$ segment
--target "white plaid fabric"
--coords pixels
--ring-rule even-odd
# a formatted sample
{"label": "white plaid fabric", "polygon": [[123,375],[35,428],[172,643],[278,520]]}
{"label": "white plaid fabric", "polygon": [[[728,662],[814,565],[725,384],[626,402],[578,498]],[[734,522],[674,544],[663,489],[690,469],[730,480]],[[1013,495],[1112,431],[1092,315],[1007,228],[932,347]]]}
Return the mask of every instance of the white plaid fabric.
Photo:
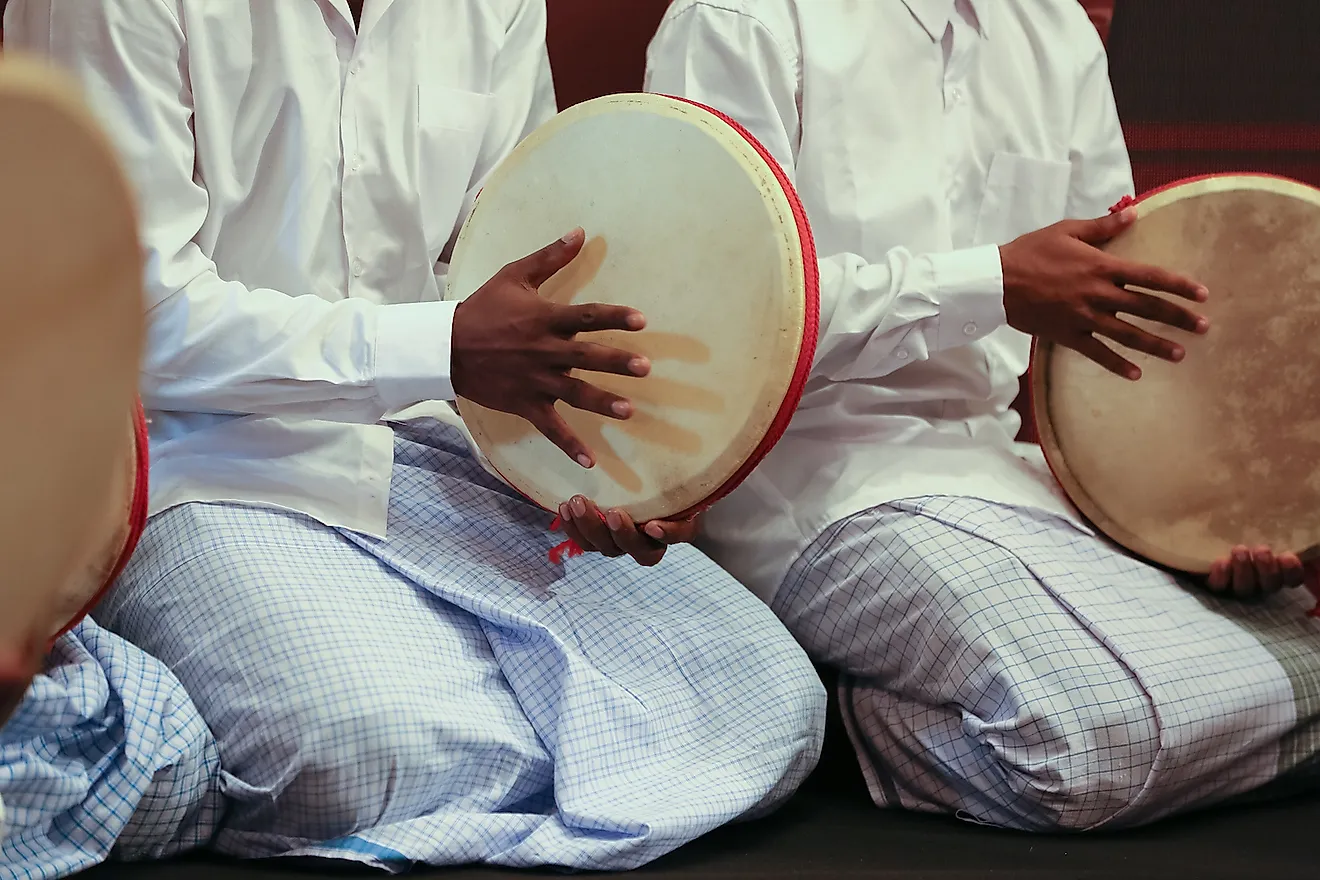
{"label": "white plaid fabric", "polygon": [[876,803],[932,811],[953,811],[973,821],[1028,830],[1077,829],[1136,824],[1247,792],[1295,770],[1315,772],[1320,743],[1320,622],[1304,616],[1309,603],[1299,590],[1259,603],[1220,601],[1048,515],[964,498],[934,497],[897,502],[839,522],[819,538],[794,566],[774,602],[775,610],[812,655],[841,669],[840,700]]}
{"label": "white plaid fabric", "polygon": [[304,855],[345,858],[395,870],[413,863],[624,869],[643,864],[722,824],[775,807],[797,787],[816,763],[821,743],[826,695],[807,658],[769,610],[692,547],[675,547],[657,569],[590,555],[555,566],[546,553],[562,537],[546,530],[551,518],[496,481],[475,463],[457,430],[429,421],[398,429],[387,541],[329,529],[299,514],[229,505],[187,504],[154,517],[133,562],[97,618],[166,662],[186,684],[219,741],[228,813],[215,845],[238,856]]}
{"label": "white plaid fabric", "polygon": [[104,861],[114,848],[116,857],[127,859],[164,857],[207,842],[221,818],[217,745],[180,683],[161,663],[87,620],[56,643],[46,671],[36,678],[17,711],[0,733],[0,795],[4,798],[7,829],[0,851],[0,877],[4,880],[49,880],[70,875]]}

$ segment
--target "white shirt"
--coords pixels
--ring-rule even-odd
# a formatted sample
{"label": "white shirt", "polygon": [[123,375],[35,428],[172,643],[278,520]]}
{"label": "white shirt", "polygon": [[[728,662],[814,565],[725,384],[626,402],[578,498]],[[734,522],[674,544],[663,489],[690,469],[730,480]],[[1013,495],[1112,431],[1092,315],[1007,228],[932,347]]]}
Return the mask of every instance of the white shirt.
{"label": "white shirt", "polygon": [[4,20],[8,42],[48,53],[74,71],[118,145],[140,192],[150,326],[141,390],[152,419],[152,513],[188,501],[230,501],[290,508],[332,525],[383,536],[393,455],[391,431],[377,423],[385,414],[425,400],[451,399],[450,346],[453,306],[441,302],[447,251],[484,178],[524,135],[556,111],[545,40],[545,0],[366,0],[359,34],[346,0],[12,0]]}
{"label": "white shirt", "polygon": [[800,552],[832,523],[892,500],[935,494],[965,496],[1046,511],[1082,525],[1036,455],[1030,463],[1013,441],[1021,422],[1011,407],[1029,360],[1030,339],[1006,325],[998,245],[1063,219],[1098,217],[1134,187],[1099,37],[1077,0],[676,0],[649,49],[648,90],[692,98],[723,110],[743,123],[790,171],[812,224],[821,261],[821,327],[815,371],[788,434],[747,481],[705,519],[706,550],[768,601]]}

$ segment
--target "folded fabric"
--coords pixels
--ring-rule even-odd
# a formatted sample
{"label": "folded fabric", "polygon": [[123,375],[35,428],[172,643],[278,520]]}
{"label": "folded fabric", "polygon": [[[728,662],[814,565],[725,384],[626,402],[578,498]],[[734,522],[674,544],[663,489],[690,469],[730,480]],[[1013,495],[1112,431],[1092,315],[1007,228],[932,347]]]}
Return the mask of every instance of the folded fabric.
{"label": "folded fabric", "polygon": [[0,880],[54,880],[94,866],[109,858],[138,859],[165,857],[208,842],[220,821],[223,803],[219,791],[219,757],[216,742],[181,684],[162,663],[88,619],[56,642],[44,672],[34,680],[17,712],[0,732],[0,796],[4,803],[5,834],[0,844]]}

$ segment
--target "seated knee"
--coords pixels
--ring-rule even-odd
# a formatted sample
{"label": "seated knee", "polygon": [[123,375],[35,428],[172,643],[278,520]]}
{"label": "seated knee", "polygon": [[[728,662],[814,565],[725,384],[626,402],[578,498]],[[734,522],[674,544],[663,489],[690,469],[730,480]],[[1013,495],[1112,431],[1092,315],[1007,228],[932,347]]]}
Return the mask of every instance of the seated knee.
{"label": "seated knee", "polygon": [[230,772],[244,783],[230,826],[246,826],[308,841],[330,840],[364,828],[417,818],[462,800],[493,811],[509,806],[509,800],[548,785],[553,773],[538,743],[521,735],[515,726],[448,717],[422,706],[368,699],[355,705],[347,697],[331,701],[336,708],[288,716],[284,722],[266,727],[265,747],[250,749],[244,766],[232,765]]}
{"label": "seated knee", "polygon": [[1017,726],[1013,736],[997,738],[988,731],[980,738],[992,746],[1001,772],[996,799],[1013,826],[1036,831],[1085,831],[1122,819],[1122,815],[1146,787],[1159,749],[1159,729],[1153,710],[1135,711],[1128,705],[1079,706],[1061,715],[1031,718]]}

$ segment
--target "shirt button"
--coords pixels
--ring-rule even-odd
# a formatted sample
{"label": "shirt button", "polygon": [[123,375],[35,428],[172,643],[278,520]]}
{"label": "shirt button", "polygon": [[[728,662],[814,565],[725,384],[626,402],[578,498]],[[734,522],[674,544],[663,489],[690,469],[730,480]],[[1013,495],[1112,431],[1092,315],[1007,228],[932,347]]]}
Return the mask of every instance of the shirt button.
{"label": "shirt button", "polygon": [[896,350],[895,355],[899,360],[905,360],[910,356],[906,349],[900,348]]}
{"label": "shirt button", "polygon": [[355,65],[349,69],[349,76],[357,76],[359,71],[359,67]]}
{"label": "shirt button", "polygon": [[963,330],[964,334],[968,336],[972,336],[976,334],[978,329],[976,323],[969,322],[964,325]]}
{"label": "shirt button", "polygon": [[363,274],[364,268],[361,260],[355,260],[352,267],[353,274],[355,277],[359,277]]}

